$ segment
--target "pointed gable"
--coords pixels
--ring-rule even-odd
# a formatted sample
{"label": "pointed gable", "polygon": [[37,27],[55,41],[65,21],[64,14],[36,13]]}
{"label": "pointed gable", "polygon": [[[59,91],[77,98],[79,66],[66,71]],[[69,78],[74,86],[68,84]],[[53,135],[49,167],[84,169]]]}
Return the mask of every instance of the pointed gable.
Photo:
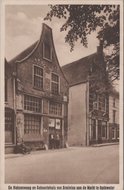
{"label": "pointed gable", "polygon": [[42,26],[42,30],[41,34],[40,39],[33,44],[13,59],[8,64],[12,65],[16,72],[18,79],[20,80],[24,87],[24,91],[30,93],[31,89],[33,93],[50,95],[50,93],[54,94],[53,93],[51,85],[52,81],[55,83],[53,75],[58,78],[57,84],[58,84],[58,95],[66,94],[68,83],[59,64],[59,62],[56,53],[53,40],[52,30],[50,27],[43,23]]}

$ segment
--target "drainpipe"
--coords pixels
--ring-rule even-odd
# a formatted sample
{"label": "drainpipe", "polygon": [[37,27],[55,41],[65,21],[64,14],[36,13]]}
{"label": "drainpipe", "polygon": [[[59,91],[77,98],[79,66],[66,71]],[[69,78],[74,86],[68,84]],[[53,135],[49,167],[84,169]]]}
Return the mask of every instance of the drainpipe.
{"label": "drainpipe", "polygon": [[13,101],[14,115],[14,143],[17,144],[17,137],[16,139],[17,135],[16,124],[16,72],[13,72],[12,77],[13,75]]}
{"label": "drainpipe", "polygon": [[86,146],[89,146],[89,79],[86,84]]}

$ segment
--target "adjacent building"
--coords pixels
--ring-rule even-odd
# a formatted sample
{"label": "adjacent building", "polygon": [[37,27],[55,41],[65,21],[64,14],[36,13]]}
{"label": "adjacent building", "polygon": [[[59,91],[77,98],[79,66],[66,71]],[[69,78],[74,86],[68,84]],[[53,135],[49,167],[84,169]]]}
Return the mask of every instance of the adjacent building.
{"label": "adjacent building", "polygon": [[[117,120],[118,116],[117,111],[118,107],[112,107],[110,101],[111,103],[111,98],[109,94],[108,87],[108,78],[106,70],[106,65],[104,60],[103,47],[101,42],[97,49],[97,52],[81,59],[73,62],[62,67],[64,73],[69,83],[69,95],[68,118],[68,142],[70,146],[88,146],[93,144],[106,142],[110,142],[113,137],[113,130],[116,131],[116,137],[118,132],[118,125],[115,120],[111,120],[111,114],[115,115]],[[110,113],[110,118],[108,117]]]}
{"label": "adjacent building", "polygon": [[109,101],[109,137],[110,141],[119,141],[119,93],[116,91],[114,90],[110,92]]}
{"label": "adjacent building", "polygon": [[33,148],[40,147],[46,145],[49,149],[50,143],[50,134],[59,134],[60,138],[60,147],[64,147],[67,139],[67,125],[68,103],[68,83],[59,64],[54,45],[53,40],[52,32],[51,28],[44,24],[43,23],[40,39],[9,62],[5,61],[5,142],[6,152],[11,152],[16,144],[23,141],[27,144]]}

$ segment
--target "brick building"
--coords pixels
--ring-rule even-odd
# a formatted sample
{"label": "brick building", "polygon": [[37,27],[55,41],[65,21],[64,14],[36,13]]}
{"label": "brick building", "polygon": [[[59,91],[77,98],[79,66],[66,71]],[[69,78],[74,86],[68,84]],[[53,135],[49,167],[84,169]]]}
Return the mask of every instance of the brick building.
{"label": "brick building", "polygon": [[68,141],[69,145],[75,146],[79,145],[84,146],[88,146],[91,144],[99,143],[108,142],[110,137],[109,134],[109,95],[107,89],[107,82],[108,84],[106,69],[106,65],[104,61],[104,57],[102,44],[97,48],[97,52],[93,54],[71,63],[66,65],[62,67],[64,73],[69,83],[69,95],[68,118]]}
{"label": "brick building", "polygon": [[[8,63],[6,62],[5,73],[6,71],[5,78],[5,103],[6,107],[5,132],[6,139],[5,140],[6,152],[12,151],[12,149],[16,144],[22,140],[33,148],[40,147],[45,145],[50,146],[50,142],[49,135],[58,133],[60,137],[60,146],[64,147],[67,137],[67,115],[68,93],[68,83],[64,76],[64,75],[58,61],[54,46],[52,32],[51,28],[44,24],[42,26],[42,32],[39,40],[32,45],[17,56]],[[7,119],[7,114],[12,115],[11,123],[9,116]]]}

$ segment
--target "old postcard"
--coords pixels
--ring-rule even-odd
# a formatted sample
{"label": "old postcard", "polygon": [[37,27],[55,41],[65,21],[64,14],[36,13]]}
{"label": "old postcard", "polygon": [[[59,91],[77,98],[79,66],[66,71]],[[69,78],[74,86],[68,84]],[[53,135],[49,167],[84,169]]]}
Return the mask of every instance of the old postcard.
{"label": "old postcard", "polygon": [[59,1],[54,0],[44,1],[23,0],[18,1],[14,0],[4,0],[0,2],[1,8],[1,30],[0,43],[1,47],[0,60],[0,83],[1,87],[0,98],[0,124],[1,128],[0,135],[1,144],[0,149],[1,153],[0,166],[1,166],[0,185],[0,190],[123,190],[123,82],[123,0],[96,1],[98,0],[90,1],[73,0]]}

